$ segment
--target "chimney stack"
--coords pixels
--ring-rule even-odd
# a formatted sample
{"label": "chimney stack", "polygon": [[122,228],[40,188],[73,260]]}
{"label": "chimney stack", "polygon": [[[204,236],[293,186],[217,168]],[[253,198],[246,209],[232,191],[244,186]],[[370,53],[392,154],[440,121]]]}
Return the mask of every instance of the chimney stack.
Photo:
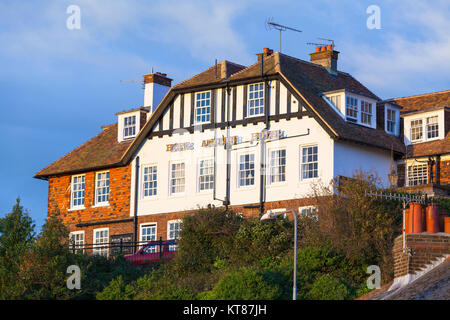
{"label": "chimney stack", "polygon": [[259,53],[257,54],[258,60],[259,63],[261,61],[261,57],[265,57],[264,58],[269,56],[273,54],[273,50],[269,48],[263,48],[263,53]]}
{"label": "chimney stack", "polygon": [[323,66],[327,69],[329,73],[333,75],[337,75],[337,64],[338,56],[339,52],[334,50],[333,49],[333,45],[328,45],[326,46],[316,47],[315,52],[310,54],[310,61],[315,64]]}
{"label": "chimney stack", "polygon": [[150,107],[150,114],[154,111],[170,88],[171,86],[172,79],[168,78],[166,73],[157,72],[150,74],[144,75],[144,107]]}

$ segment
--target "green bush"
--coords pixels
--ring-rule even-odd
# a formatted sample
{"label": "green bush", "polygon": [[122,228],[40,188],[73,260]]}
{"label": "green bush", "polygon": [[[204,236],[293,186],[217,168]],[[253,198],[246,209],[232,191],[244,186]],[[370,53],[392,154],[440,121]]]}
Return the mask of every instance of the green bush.
{"label": "green bush", "polygon": [[143,300],[190,300],[195,299],[195,293],[183,286],[177,284],[175,277],[162,276],[160,272],[153,272],[152,274],[148,274],[140,278],[131,286],[134,293],[134,299]]}
{"label": "green bush", "polygon": [[223,258],[227,256],[233,244],[233,239],[243,220],[243,218],[232,211],[224,211],[223,209],[210,208],[206,209],[201,209],[196,213],[183,218],[183,227],[179,246],[179,250],[175,259],[175,262],[178,267],[177,272],[184,274],[192,272],[208,272],[214,269],[214,262],[219,258]]}
{"label": "green bush", "polygon": [[245,268],[247,269],[239,269],[224,276],[211,291],[199,294],[197,298],[207,300],[262,300],[285,299],[289,299],[289,295],[286,287],[287,279],[283,274],[265,270],[251,269]]}
{"label": "green bush", "polygon": [[278,219],[268,223],[263,223],[257,219],[247,219],[241,223],[240,227],[235,236],[232,249],[229,254],[231,262],[235,267],[242,267],[255,265],[262,267],[275,263],[282,259],[285,255],[293,250],[293,223],[287,219]]}
{"label": "green bush", "polygon": [[349,298],[349,292],[345,284],[336,278],[328,274],[324,274],[319,276],[314,282],[310,290],[306,295],[306,299],[317,300],[343,300]]}
{"label": "green bush", "polygon": [[111,280],[108,286],[107,286],[100,292],[96,296],[97,300],[128,300],[132,298],[134,294],[134,291],[132,287],[126,284],[123,279],[121,275],[115,279]]}

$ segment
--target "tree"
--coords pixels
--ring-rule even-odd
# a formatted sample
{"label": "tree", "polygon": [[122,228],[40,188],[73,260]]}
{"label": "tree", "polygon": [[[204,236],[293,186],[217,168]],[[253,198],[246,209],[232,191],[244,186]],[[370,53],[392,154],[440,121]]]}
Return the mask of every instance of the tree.
{"label": "tree", "polygon": [[393,263],[392,256],[392,248],[395,237],[400,234],[402,221],[401,203],[392,201],[380,200],[366,196],[366,191],[380,192],[380,180],[375,173],[358,171],[350,178],[335,179],[329,186],[315,185],[314,194],[318,203],[319,221],[318,235],[310,237],[330,243],[334,250],[344,255],[349,262],[355,265],[380,265],[383,281],[389,281],[392,276]]}
{"label": "tree", "polygon": [[34,225],[27,212],[25,212],[20,204],[20,198],[17,198],[16,203],[13,207],[12,212],[7,214],[4,218],[0,218],[0,299],[17,299],[21,298],[21,293],[19,287],[20,280],[18,274],[22,260],[32,245],[34,240]]}

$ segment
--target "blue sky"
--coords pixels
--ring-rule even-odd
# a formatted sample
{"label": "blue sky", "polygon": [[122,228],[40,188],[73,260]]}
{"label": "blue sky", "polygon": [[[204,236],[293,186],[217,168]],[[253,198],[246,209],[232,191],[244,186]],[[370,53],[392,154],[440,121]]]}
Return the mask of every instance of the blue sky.
{"label": "blue sky", "polygon": [[[283,53],[306,60],[314,49],[306,42],[318,42],[317,37],[334,38],[339,55],[338,69],[350,73],[383,99],[450,89],[450,2],[405,0],[379,1],[334,1],[329,0],[301,1],[216,1],[70,0],[11,1],[0,0],[0,132],[1,136],[0,179],[0,215],[9,212],[17,196],[21,197],[23,203],[39,227],[44,223],[47,205],[47,182],[31,178],[36,172],[100,132],[100,126],[115,122],[115,112],[143,105],[143,91],[139,83],[124,83],[119,80],[140,79],[152,69],[166,73],[177,83],[213,65],[215,60],[225,59],[246,65],[253,64],[264,46],[279,50],[278,31],[266,31],[264,24],[269,16],[276,22],[300,29],[303,33],[283,32]],[[78,5],[81,10],[81,30],[69,30],[66,26],[67,15],[66,10],[69,5]],[[381,8],[381,29],[369,30],[366,25],[368,6],[375,4]]]}

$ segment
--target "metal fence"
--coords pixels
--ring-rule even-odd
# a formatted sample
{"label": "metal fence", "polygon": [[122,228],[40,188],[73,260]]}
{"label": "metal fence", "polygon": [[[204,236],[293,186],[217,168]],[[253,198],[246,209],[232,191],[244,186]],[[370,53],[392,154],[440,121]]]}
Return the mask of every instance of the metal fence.
{"label": "metal fence", "polygon": [[163,240],[161,236],[159,240],[149,241],[124,241],[123,239],[119,239],[116,241],[101,243],[75,243],[70,240],[69,249],[74,253],[81,253],[102,255],[109,258],[114,258],[120,255],[129,256],[141,251],[141,254],[152,254],[157,258],[161,258],[164,256],[171,256],[169,252],[175,253],[178,249],[178,240]]}

